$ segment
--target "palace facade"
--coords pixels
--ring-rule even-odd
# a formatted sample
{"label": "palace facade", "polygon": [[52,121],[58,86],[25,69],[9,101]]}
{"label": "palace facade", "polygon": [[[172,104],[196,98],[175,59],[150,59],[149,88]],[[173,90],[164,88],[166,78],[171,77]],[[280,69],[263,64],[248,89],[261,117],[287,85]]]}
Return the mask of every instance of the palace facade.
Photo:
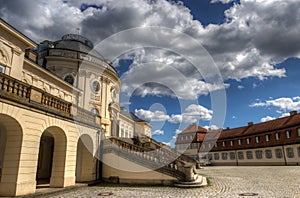
{"label": "palace facade", "polygon": [[300,115],[296,111],[292,111],[289,116],[266,122],[256,124],[249,122],[247,126],[232,129],[228,128],[220,132],[216,130],[207,130],[194,124],[190,126],[177,136],[176,149],[204,163],[214,165],[233,165],[237,166],[242,165],[300,165]]}
{"label": "palace facade", "polygon": [[87,182],[99,180],[121,183],[166,184],[171,185],[175,182],[182,181],[193,181],[198,178],[193,176],[193,172],[187,172],[184,166],[185,162],[190,162],[190,169],[195,161],[185,156],[180,157],[176,152],[151,139],[151,125],[132,114],[119,106],[119,96],[121,85],[121,81],[111,62],[103,57],[95,50],[92,42],[80,35],[69,34],[65,35],[59,41],[47,41],[37,44],[0,18],[0,196],[16,196],[35,193],[38,184],[46,184],[50,187],[64,187],[71,186],[78,182]]}

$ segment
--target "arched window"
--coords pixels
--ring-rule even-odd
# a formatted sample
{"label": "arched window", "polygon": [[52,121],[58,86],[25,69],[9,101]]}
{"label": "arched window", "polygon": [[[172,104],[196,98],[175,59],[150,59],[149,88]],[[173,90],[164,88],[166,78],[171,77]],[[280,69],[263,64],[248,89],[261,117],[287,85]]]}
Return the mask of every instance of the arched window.
{"label": "arched window", "polygon": [[65,81],[70,84],[73,85],[74,83],[74,77],[71,75],[69,74],[64,77],[64,81]]}

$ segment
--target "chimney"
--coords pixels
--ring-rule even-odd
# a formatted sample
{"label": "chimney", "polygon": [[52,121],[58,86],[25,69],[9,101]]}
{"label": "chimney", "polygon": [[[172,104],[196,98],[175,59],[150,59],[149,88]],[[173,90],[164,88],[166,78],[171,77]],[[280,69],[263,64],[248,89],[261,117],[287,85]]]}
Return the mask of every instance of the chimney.
{"label": "chimney", "polygon": [[230,128],[231,127],[227,127],[226,130],[229,130]]}
{"label": "chimney", "polygon": [[248,126],[251,126],[255,123],[252,122],[248,122]]}
{"label": "chimney", "polygon": [[297,111],[291,111],[290,114],[290,116],[297,115]]}

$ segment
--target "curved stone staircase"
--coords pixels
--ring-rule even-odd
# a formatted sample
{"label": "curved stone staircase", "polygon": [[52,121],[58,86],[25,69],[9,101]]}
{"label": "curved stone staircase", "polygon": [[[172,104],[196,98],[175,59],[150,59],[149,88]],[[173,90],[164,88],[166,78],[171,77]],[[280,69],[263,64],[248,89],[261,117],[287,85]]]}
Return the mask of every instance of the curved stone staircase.
{"label": "curved stone staircase", "polygon": [[174,186],[181,187],[201,187],[207,185],[206,178],[198,175],[195,170],[196,165],[196,161],[189,157],[181,154],[171,149],[167,149],[159,146],[155,141],[150,138],[146,139],[147,143],[154,141],[153,143],[158,146],[155,150],[155,146],[147,144],[143,144],[143,141],[132,138],[121,138],[111,137],[111,138],[104,140],[102,150],[103,155],[111,153],[142,166],[161,173],[175,178],[178,180],[174,184]]}

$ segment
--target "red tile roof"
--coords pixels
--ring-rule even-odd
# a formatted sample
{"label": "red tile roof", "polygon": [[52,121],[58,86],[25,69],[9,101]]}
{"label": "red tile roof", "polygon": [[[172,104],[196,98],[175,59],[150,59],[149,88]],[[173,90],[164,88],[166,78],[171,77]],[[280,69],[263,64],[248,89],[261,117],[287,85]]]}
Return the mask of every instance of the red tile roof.
{"label": "red tile roof", "polygon": [[207,131],[208,130],[200,126],[196,126],[198,125],[195,123],[191,125],[182,131],[180,134],[193,133],[198,132],[202,132],[206,133]]}
{"label": "red tile roof", "polygon": [[[205,137],[207,132],[211,132],[209,134],[210,137],[206,137],[206,139],[214,139],[218,138],[220,139],[233,138],[243,136],[247,136],[251,135],[270,131],[274,131],[282,129],[293,126],[298,125],[300,126],[300,114],[295,114],[290,116],[277,119],[269,121],[251,125],[236,128],[230,129],[226,129],[221,131],[220,135],[215,131],[209,131],[202,127],[195,124],[193,124],[188,127],[179,134],[176,143],[183,143],[179,138],[179,137],[182,133],[182,135],[189,133],[194,133],[198,132],[197,137],[197,141],[203,141]],[[217,133],[212,133],[215,132]]]}

